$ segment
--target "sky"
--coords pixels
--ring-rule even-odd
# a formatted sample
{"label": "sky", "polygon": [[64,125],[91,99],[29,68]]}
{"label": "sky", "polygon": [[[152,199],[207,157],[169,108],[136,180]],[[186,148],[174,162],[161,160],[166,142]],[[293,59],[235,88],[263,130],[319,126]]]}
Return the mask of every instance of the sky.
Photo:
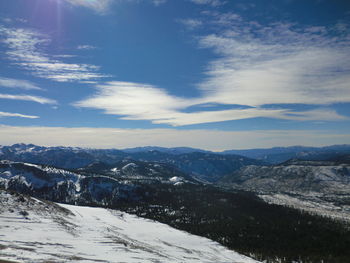
{"label": "sky", "polygon": [[187,146],[216,151],[232,149],[264,148],[296,145],[319,146],[350,143],[350,1],[344,0],[91,0],[0,0],[0,144],[7,145],[20,142],[51,146],[74,146],[100,148],[124,148],[151,145],[169,147]]}

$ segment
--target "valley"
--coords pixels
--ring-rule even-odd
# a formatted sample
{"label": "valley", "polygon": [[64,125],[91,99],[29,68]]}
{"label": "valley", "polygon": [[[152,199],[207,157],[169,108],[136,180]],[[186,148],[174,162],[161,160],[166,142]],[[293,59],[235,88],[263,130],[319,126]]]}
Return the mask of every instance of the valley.
{"label": "valley", "polygon": [[[259,261],[274,262],[315,262],[344,263],[350,256],[348,248],[350,244],[349,195],[349,167],[348,158],[337,156],[337,160],[322,161],[292,160],[276,165],[232,155],[226,156],[213,153],[178,153],[144,152],[124,153],[118,150],[104,150],[61,148],[48,148],[29,145],[17,145],[3,149],[2,156],[7,158],[0,161],[0,188],[31,196],[36,200],[47,200],[63,204],[106,208],[163,223],[180,230],[215,241],[232,250]],[[80,156],[83,166],[79,167],[56,167],[39,161],[58,162],[68,164],[71,156]],[[194,172],[186,174],[186,171],[192,167]],[[213,178],[205,180],[210,174],[213,170]],[[63,206],[73,212],[75,207]],[[50,159],[53,150],[57,158]],[[225,259],[221,262],[236,262]],[[226,167],[221,165],[227,161]]]}

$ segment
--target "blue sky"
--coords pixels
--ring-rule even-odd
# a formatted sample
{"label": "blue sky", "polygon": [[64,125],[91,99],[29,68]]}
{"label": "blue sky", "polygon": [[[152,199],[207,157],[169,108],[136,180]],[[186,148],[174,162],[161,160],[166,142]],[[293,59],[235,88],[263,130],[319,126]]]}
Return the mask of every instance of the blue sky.
{"label": "blue sky", "polygon": [[166,146],[189,146],[215,150],[297,145],[319,145],[350,143],[350,3],[346,1],[311,0],[307,1],[289,0],[98,0],[13,0],[0,2],[0,145],[22,142],[46,145],[63,145],[104,148],[153,145]]}

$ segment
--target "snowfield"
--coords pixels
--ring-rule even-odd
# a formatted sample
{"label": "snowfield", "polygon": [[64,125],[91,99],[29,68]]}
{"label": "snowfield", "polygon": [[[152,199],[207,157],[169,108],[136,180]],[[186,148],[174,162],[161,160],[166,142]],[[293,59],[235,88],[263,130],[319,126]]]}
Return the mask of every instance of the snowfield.
{"label": "snowfield", "polygon": [[224,247],[219,244],[208,239],[192,235],[175,229],[163,224],[118,211],[99,208],[83,207],[59,204],[39,200],[18,194],[0,190],[0,260],[8,260],[16,262],[138,262],[203,262],[252,263],[257,261],[239,254]]}

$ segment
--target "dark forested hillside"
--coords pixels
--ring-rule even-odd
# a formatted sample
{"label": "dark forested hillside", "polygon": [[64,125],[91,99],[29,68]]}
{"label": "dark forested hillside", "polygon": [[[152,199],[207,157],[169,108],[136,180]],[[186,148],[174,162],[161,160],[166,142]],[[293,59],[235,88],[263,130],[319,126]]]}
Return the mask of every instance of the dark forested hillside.
{"label": "dark forested hillside", "polygon": [[[101,175],[68,171],[51,167],[2,161],[0,169],[0,182],[3,187],[54,201],[73,204],[108,207],[122,210],[162,222],[183,230],[215,240],[228,247],[261,260],[276,262],[276,258],[289,263],[299,259],[303,262],[314,263],[318,262],[345,263],[350,256],[350,229],[342,223],[326,218],[310,215],[297,210],[269,204],[264,202],[251,193],[230,191],[212,186],[186,180],[181,173],[158,164],[135,162],[125,162],[114,168],[108,167],[108,173]],[[97,169],[103,166],[97,165],[89,168]]]}
{"label": "dark forested hillside", "polygon": [[132,152],[128,153],[113,149],[90,149],[66,147],[42,147],[34,145],[18,144],[10,146],[4,146],[0,147],[0,160],[8,160],[33,163],[38,164],[44,164],[69,169],[73,169],[85,167],[97,162],[102,162],[108,164],[113,164],[125,159],[130,160],[130,159],[149,162],[155,162],[173,165],[181,171],[199,179],[211,182],[217,181],[222,177],[231,173],[247,165],[262,165],[264,162],[237,155],[225,155],[203,152],[176,153],[176,154],[151,150],[152,151]]}
{"label": "dark forested hillside", "polygon": [[[157,220],[186,231],[213,239],[241,253],[252,256],[257,259],[269,262],[305,262],[314,263],[318,262],[341,263],[350,262],[350,230],[341,223],[330,219],[312,215],[292,209],[265,203],[253,194],[246,192],[232,192],[208,186],[186,184],[177,187],[161,185],[149,185],[140,189],[143,202],[131,202],[120,204],[114,207],[145,217]],[[277,257],[282,261],[276,261]]]}

